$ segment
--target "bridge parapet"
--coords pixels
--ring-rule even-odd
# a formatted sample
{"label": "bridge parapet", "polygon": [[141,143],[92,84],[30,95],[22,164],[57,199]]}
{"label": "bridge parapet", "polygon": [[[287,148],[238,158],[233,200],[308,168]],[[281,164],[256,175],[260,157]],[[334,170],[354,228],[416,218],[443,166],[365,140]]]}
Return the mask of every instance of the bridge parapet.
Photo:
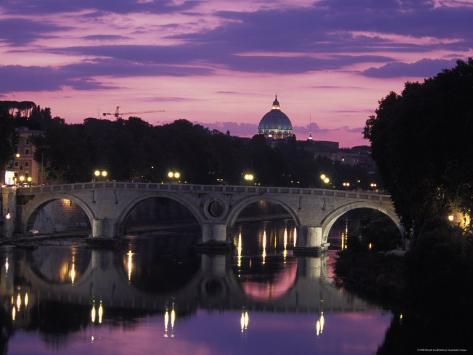
{"label": "bridge parapet", "polygon": [[167,191],[191,193],[214,193],[247,194],[286,194],[307,195],[346,198],[351,198],[359,200],[386,201],[392,201],[389,195],[368,191],[356,191],[352,190],[348,191],[328,189],[309,188],[271,187],[254,186],[222,185],[175,184],[171,183],[141,183],[119,182],[89,182],[87,183],[81,183],[22,187],[17,189],[19,195],[24,195],[41,193],[62,192],[68,192],[86,190],[111,189],[140,191]]}

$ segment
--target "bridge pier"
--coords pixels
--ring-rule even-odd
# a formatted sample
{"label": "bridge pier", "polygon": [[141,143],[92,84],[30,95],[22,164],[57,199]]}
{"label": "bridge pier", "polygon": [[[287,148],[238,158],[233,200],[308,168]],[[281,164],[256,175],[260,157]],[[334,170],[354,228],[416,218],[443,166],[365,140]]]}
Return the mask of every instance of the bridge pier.
{"label": "bridge pier", "polygon": [[1,235],[8,238],[12,237],[15,230],[16,224],[16,215],[17,217],[16,208],[16,188],[1,188],[1,218],[3,223],[2,228]]}
{"label": "bridge pier", "polygon": [[326,249],[326,245],[324,245],[323,240],[323,232],[322,227],[318,226],[300,226],[298,229],[298,235],[300,236],[298,240],[298,244],[294,249],[295,254],[318,254],[322,251]]}
{"label": "bridge pier", "polygon": [[95,219],[95,217],[92,221],[92,233],[91,237],[94,238],[105,238],[110,239],[115,237],[117,233],[117,230],[115,221],[107,218],[99,219]]}
{"label": "bridge pier", "polygon": [[204,274],[208,276],[217,277],[225,277],[227,270],[227,255],[201,255],[201,269]]}
{"label": "bridge pier", "polygon": [[215,242],[220,243],[224,243],[226,242],[226,238],[227,228],[226,224],[215,224],[207,223],[202,225],[202,242],[204,243]]}
{"label": "bridge pier", "polygon": [[215,253],[225,252],[229,250],[230,244],[227,240],[227,225],[222,223],[203,223],[202,226],[202,242],[198,245],[198,249],[202,252],[208,252]]}

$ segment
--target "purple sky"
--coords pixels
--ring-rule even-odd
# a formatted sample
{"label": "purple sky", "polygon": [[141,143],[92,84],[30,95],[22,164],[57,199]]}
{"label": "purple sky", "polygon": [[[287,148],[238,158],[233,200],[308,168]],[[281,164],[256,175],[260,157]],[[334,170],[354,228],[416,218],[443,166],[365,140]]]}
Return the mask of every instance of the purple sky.
{"label": "purple sky", "polygon": [[454,64],[455,60],[473,56],[473,0],[275,0],[271,1],[247,0],[1,0],[0,5],[0,99],[31,100],[53,109],[53,113],[71,122],[80,122],[83,118],[114,111],[116,106],[127,112],[162,110],[166,111],[138,115],[155,124],[184,118],[239,135],[252,136],[263,113],[269,110],[275,92],[279,95],[282,110],[291,118],[299,138],[306,138],[311,117],[313,138],[339,140],[344,147],[364,143],[360,132],[365,121],[377,106],[378,100],[393,90],[399,92],[405,81],[420,80]]}

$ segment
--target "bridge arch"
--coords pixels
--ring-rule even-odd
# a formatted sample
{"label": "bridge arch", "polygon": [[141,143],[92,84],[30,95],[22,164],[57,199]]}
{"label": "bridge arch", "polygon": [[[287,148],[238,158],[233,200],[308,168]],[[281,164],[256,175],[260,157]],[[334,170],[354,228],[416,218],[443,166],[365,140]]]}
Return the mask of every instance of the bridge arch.
{"label": "bridge arch", "polygon": [[66,193],[55,193],[57,194],[48,195],[35,198],[30,202],[26,206],[22,214],[22,220],[23,232],[28,232],[31,228],[37,215],[41,210],[44,207],[51,202],[61,200],[67,200],[79,206],[82,211],[86,216],[88,220],[90,227],[92,227],[95,216],[94,212],[88,205],[88,204],[79,197],[75,195]]}
{"label": "bridge arch", "polygon": [[359,209],[371,209],[376,210],[382,213],[388,217],[396,226],[401,234],[402,235],[404,234],[404,230],[397,214],[395,213],[394,208],[388,209],[375,203],[371,203],[368,201],[358,201],[356,202],[348,203],[330,212],[322,221],[322,238],[324,243],[326,242],[330,231],[332,227],[339,217],[352,210]]}
{"label": "bridge arch", "polygon": [[229,227],[233,226],[241,212],[247,207],[252,204],[258,202],[262,200],[281,206],[291,217],[295,221],[296,226],[300,226],[300,220],[298,215],[294,209],[289,205],[283,201],[277,198],[264,195],[262,196],[253,196],[244,199],[240,201],[231,208],[226,221],[226,225]]}
{"label": "bridge arch", "polygon": [[117,224],[119,235],[124,232],[125,224],[127,218],[131,211],[140,203],[146,200],[153,199],[167,199],[176,202],[189,211],[194,218],[198,223],[201,228],[204,223],[204,218],[201,213],[197,205],[191,201],[185,198],[181,197],[177,194],[168,193],[164,192],[160,192],[151,194],[148,195],[140,196],[130,201],[121,212],[117,220]]}

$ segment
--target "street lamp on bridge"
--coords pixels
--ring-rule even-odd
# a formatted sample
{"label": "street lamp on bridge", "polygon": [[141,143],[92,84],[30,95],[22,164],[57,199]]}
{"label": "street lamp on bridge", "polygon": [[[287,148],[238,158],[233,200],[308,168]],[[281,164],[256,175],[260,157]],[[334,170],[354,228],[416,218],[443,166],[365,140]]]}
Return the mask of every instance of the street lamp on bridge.
{"label": "street lamp on bridge", "polygon": [[94,172],[94,182],[97,178],[97,180],[102,179],[108,179],[106,178],[110,175],[109,174],[107,170],[103,170],[97,169]]}

